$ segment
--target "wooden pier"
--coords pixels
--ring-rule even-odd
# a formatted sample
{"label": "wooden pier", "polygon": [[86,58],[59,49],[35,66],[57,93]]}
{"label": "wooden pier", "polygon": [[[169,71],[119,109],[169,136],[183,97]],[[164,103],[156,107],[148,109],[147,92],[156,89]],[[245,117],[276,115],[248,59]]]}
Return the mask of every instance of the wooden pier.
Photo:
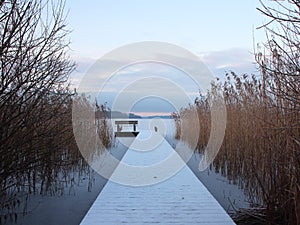
{"label": "wooden pier", "polygon": [[[118,120],[114,122],[117,127],[117,131],[115,133],[115,137],[136,137],[139,133],[140,132],[136,131],[136,127],[138,123],[138,121],[136,120],[132,121],[132,120]],[[133,125],[133,131],[122,131],[123,127],[122,126],[124,125]]]}
{"label": "wooden pier", "polygon": [[[120,224],[214,224],[226,225],[235,224],[227,213],[188,167],[184,166],[180,171],[170,178],[162,182],[152,185],[136,187],[122,185],[109,180],[83,219],[80,225],[107,224],[115,225]],[[123,162],[134,165],[135,161],[138,166],[144,165],[146,166],[153,165],[175,151],[164,138],[162,143],[150,151],[144,152],[140,152],[129,148],[122,159]],[[141,131],[136,139],[145,139],[147,132]],[[112,176],[122,172],[118,166]],[[128,180],[136,178],[128,176]],[[155,179],[152,173],[150,178]],[[157,173],[158,177],[162,174]],[[178,158],[181,159],[178,154]]]}

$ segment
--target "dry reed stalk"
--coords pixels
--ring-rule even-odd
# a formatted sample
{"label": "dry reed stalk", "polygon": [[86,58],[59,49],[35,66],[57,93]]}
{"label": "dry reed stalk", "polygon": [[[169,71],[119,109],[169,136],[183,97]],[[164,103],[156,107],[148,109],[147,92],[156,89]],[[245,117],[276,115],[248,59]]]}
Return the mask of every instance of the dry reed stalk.
{"label": "dry reed stalk", "polygon": [[[262,89],[261,81],[257,80],[255,76],[249,77],[246,75],[239,77],[235,73],[227,74],[227,80],[221,85],[225,100],[227,112],[227,124],[225,136],[222,146],[212,165],[216,172],[228,177],[229,181],[237,184],[245,190],[253,205],[259,205],[267,210],[262,211],[264,219],[267,218],[268,223],[277,222],[288,224],[296,224],[295,222],[299,217],[299,173],[300,169],[299,156],[300,154],[298,141],[300,136],[299,115],[299,109],[292,108],[292,105],[282,99],[278,100],[276,96],[270,94],[266,95],[266,91]],[[198,141],[198,150],[202,151],[205,147],[209,138],[211,118],[210,119],[209,96],[197,98],[193,107],[197,110],[201,129]],[[194,118],[188,117],[190,108],[182,110],[179,114],[180,120],[189,120],[189,124],[193,122]],[[191,134],[180,135],[181,140],[189,142],[188,136]],[[189,131],[193,134],[193,129]]]}

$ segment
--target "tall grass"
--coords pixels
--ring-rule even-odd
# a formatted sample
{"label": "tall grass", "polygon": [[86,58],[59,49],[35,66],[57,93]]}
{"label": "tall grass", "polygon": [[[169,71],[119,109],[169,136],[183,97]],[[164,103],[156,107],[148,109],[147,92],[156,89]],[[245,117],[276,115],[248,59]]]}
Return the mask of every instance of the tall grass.
{"label": "tall grass", "polygon": [[[94,114],[99,109],[84,96],[78,97],[73,97],[68,94],[61,105],[58,100],[54,101],[47,98],[40,106],[45,114],[42,118],[34,118],[34,123],[30,122],[31,126],[27,126],[16,128],[14,134],[9,138],[2,140],[5,145],[0,146],[0,173],[1,177],[0,182],[0,224],[8,220],[16,220],[20,214],[26,215],[27,211],[27,202],[31,194],[50,195],[62,195],[73,186],[78,184],[81,176],[85,176],[89,177],[87,192],[92,186],[93,177],[93,172],[79,150],[73,134],[72,113],[72,107],[74,98],[81,101],[76,101],[80,106],[82,110],[87,111],[91,109]],[[105,147],[109,147],[112,142],[112,136],[110,128],[106,118],[96,118],[93,122],[93,135],[98,135],[103,144],[96,146],[100,152]],[[100,106],[100,110],[106,111],[105,106]],[[87,136],[84,142],[89,143],[89,137]],[[90,150],[91,151],[95,150],[95,144]],[[84,133],[86,127],[81,127]],[[5,135],[10,131],[6,131],[2,133]],[[88,143],[86,147],[91,147]],[[32,119],[28,117],[25,119]]]}
{"label": "tall grass", "polygon": [[93,104],[90,99],[84,95],[80,96],[77,96],[74,100],[72,119],[73,125],[74,136],[77,144],[83,156],[87,162],[92,163],[94,159],[102,154],[104,150],[112,145],[113,138],[113,134],[112,127],[106,117],[107,113],[106,105],[98,105],[96,100]]}
{"label": "tall grass", "polygon": [[[244,189],[250,200],[252,206],[252,210],[243,210],[248,216],[258,218],[264,224],[300,224],[300,197],[299,199],[300,188],[300,108],[298,104],[286,100],[268,92],[263,84],[264,80],[259,80],[254,76],[243,75],[239,76],[232,72],[226,75],[226,80],[218,85],[224,95],[227,113],[227,123],[225,135],[220,151],[211,166],[216,172],[228,177],[229,181],[237,184]],[[207,144],[210,135],[211,123],[211,115],[209,96],[209,92],[208,95],[201,95],[195,101],[194,107],[197,111],[200,124],[200,130],[198,142],[198,150],[202,151]],[[177,118],[177,137],[184,141],[190,142],[186,137],[193,134],[193,130],[190,129],[191,134],[180,135],[180,120]],[[188,108],[181,111],[178,116],[181,120],[187,120],[191,123],[197,118],[182,116],[187,114]]]}

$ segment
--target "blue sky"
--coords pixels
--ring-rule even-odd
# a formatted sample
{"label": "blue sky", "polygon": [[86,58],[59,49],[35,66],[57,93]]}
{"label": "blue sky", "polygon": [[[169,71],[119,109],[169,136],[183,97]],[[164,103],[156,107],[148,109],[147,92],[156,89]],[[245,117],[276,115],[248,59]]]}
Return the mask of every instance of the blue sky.
{"label": "blue sky", "polygon": [[70,36],[71,44],[71,57],[78,63],[78,67],[72,76],[72,80],[76,86],[93,63],[106,53],[118,47],[135,42],[146,41],[160,41],[175,44],[187,49],[200,57],[200,58],[216,76],[222,76],[226,71],[233,70],[239,73],[256,73],[253,56],[254,46],[264,40],[264,32],[254,29],[264,23],[264,18],[256,9],[260,4],[258,0],[212,0],[208,1],[196,0],[90,0],[83,1],[75,0],[67,0],[65,9],[69,11],[67,19],[68,27],[72,32]]}

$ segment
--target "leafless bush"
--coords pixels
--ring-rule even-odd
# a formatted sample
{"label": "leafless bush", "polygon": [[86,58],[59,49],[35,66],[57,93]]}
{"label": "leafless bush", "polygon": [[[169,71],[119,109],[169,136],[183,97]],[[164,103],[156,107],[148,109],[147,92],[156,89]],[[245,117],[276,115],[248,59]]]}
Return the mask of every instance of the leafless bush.
{"label": "leafless bush", "polygon": [[16,193],[22,193],[26,195],[32,193],[54,193],[69,180],[69,171],[79,167],[83,169],[87,168],[77,148],[73,135],[71,118],[72,100],[73,96],[68,87],[68,78],[74,67],[74,63],[67,57],[68,42],[65,37],[70,33],[66,30],[63,12],[63,2],[58,3],[35,0],[30,1],[12,0],[0,1],[0,126],[0,186],[1,218],[11,217],[15,215],[14,208],[20,203]]}

